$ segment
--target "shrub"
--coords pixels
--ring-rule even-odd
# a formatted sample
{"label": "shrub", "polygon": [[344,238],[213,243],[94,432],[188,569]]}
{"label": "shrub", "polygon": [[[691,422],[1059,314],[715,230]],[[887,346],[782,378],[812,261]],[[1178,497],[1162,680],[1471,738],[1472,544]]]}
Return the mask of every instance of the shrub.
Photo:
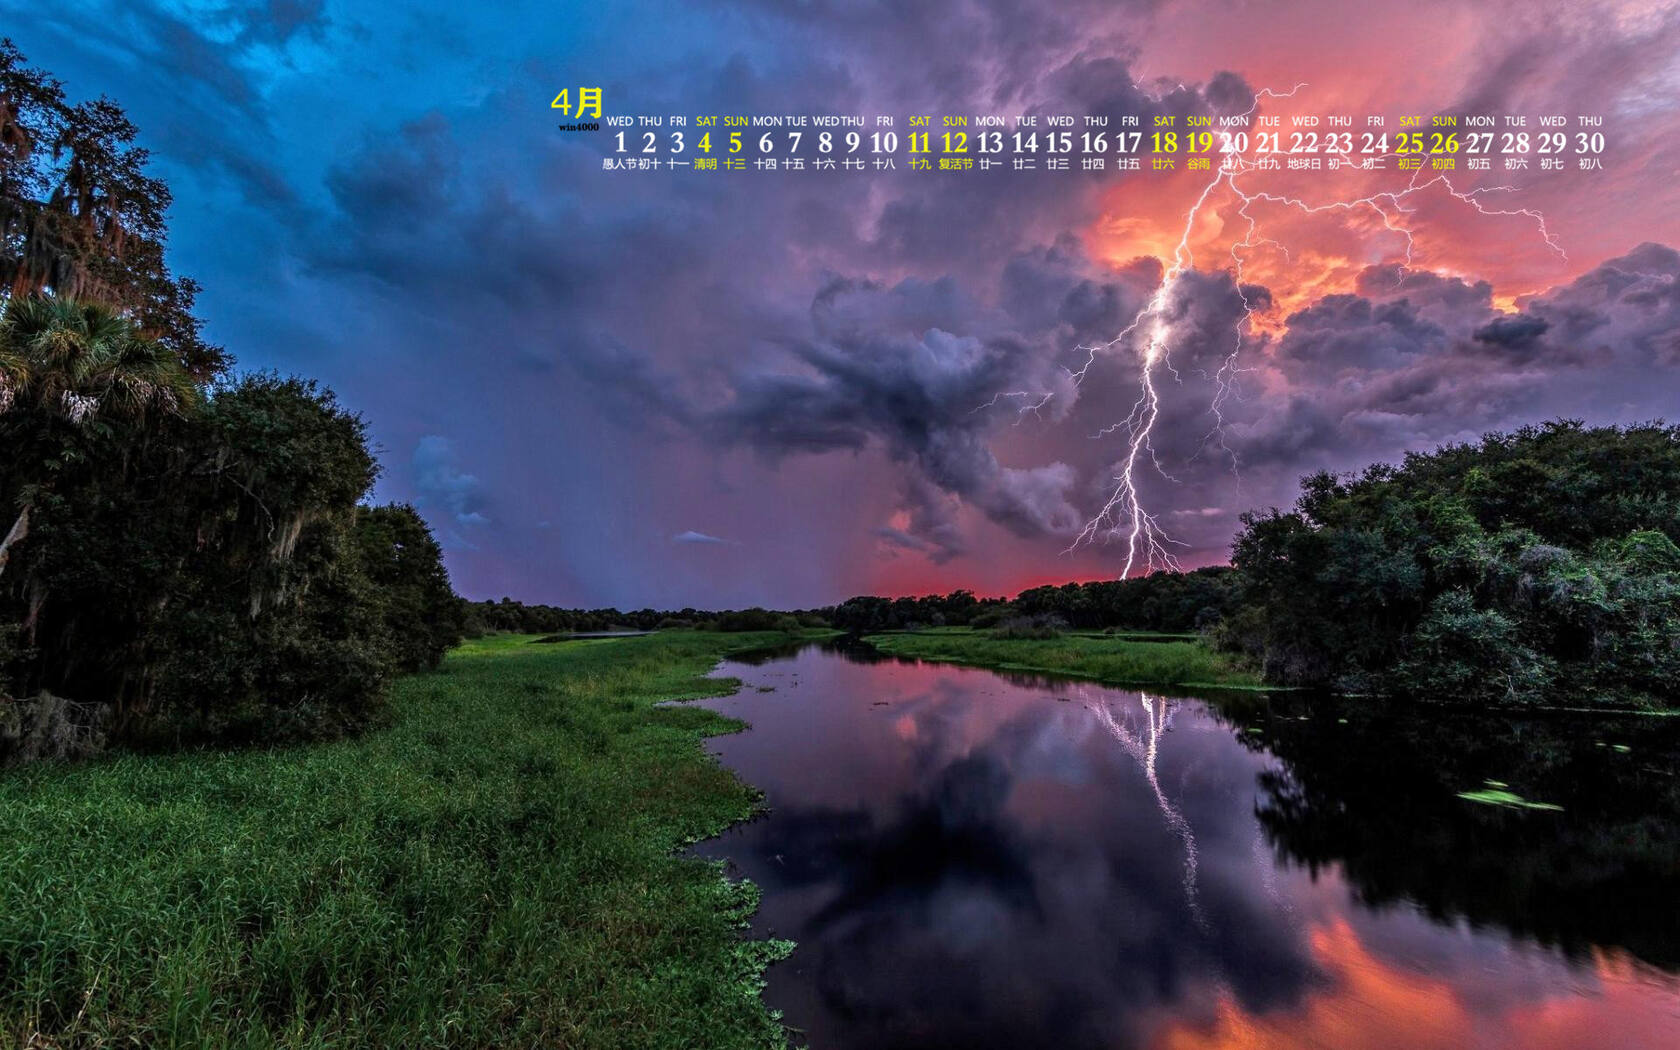
{"label": "shrub", "polygon": [[1067,630],[1067,623],[1058,616],[1043,613],[1031,616],[1014,616],[1003,620],[989,635],[995,639],[1049,639],[1063,636]]}
{"label": "shrub", "polygon": [[[747,609],[724,612],[716,620],[716,630],[727,632],[748,632],[780,630],[783,616],[757,607]],[[795,620],[794,627],[798,626]]]}

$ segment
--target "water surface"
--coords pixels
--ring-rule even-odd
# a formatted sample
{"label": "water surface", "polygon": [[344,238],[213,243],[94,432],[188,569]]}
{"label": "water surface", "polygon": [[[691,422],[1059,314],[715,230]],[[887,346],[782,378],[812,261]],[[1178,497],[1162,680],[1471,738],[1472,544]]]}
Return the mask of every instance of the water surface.
{"label": "water surface", "polygon": [[[797,941],[793,956],[769,970],[765,999],[817,1049],[1116,1047],[1530,1048],[1680,1047],[1680,922],[1675,720],[1450,719],[1340,701],[1247,698],[1220,703],[872,657],[867,651],[808,647],[790,656],[721,665],[717,673],[744,679],[741,692],[706,704],[752,723],[750,731],[708,742],[724,763],[766,793],[770,812],[700,846],[764,888],[753,932]],[[1562,810],[1489,805],[1458,794],[1495,790]]]}

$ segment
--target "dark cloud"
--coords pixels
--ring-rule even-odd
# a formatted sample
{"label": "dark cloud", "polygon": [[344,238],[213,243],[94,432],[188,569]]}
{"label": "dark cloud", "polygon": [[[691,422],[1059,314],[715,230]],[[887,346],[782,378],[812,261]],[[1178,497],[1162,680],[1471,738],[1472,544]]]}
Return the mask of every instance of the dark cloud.
{"label": "dark cloud", "polygon": [[1240,445],[1247,460],[1308,463],[1346,451],[1394,457],[1404,448],[1431,445],[1456,435],[1518,425],[1557,414],[1612,420],[1662,415],[1680,345],[1680,253],[1649,243],[1598,266],[1565,285],[1525,299],[1513,313],[1495,310],[1486,286],[1419,270],[1400,274],[1393,268],[1373,268],[1360,277],[1359,287],[1370,294],[1328,296],[1291,316],[1270,363],[1292,395],[1260,417],[1240,425]]}
{"label": "dark cloud", "polygon": [[325,11],[325,0],[268,0],[241,11],[239,29],[243,39],[281,46],[288,44],[294,36],[303,35],[318,38],[324,35],[330,23]]}
{"label": "dark cloud", "polygon": [[7,27],[22,37],[27,55],[39,38],[52,48],[92,49],[105,59],[94,76],[59,69],[73,99],[111,93],[110,72],[127,67],[137,79],[118,99],[144,129],[145,144],[153,148],[170,174],[183,178],[209,183],[211,173],[222,172],[240,195],[253,204],[289,215],[299,202],[296,190],[274,156],[274,128],[266,101],[267,86],[296,38],[323,33],[326,25],[320,0],[281,0],[265,5],[237,4],[193,16],[150,4],[87,4],[75,19],[56,19],[39,10],[22,16],[22,25]]}
{"label": "dark cloud", "polygon": [[[736,377],[732,400],[709,416],[706,428],[724,442],[745,443],[766,456],[858,449],[879,439],[894,460],[912,467],[919,479],[959,497],[1020,536],[1062,533],[1073,527],[1078,514],[1066,495],[1075,478],[1064,463],[1017,469],[1000,465],[986,440],[999,415],[988,409],[1004,391],[1057,392],[1071,401],[1072,385],[1048,365],[1045,349],[1014,334],[975,333],[972,328],[985,311],[963,306],[961,294],[948,278],[930,282],[910,279],[889,288],[867,281],[836,277],[820,290],[812,306],[812,337],[788,347],[800,370],[744,370]],[[961,321],[963,314],[970,318],[962,335],[932,323]]]}
{"label": "dark cloud", "polygon": [[926,555],[937,564],[941,564],[960,553],[960,549],[951,549],[929,540],[925,540],[910,532],[889,526],[877,526],[871,531],[889,546]]}
{"label": "dark cloud", "polygon": [[796,51],[800,43],[819,44],[812,53],[841,55],[869,70],[870,76],[861,78],[867,89],[902,105],[989,108],[1037,102],[1044,73],[1062,68],[1070,55],[1082,51],[1111,55],[1130,54],[1128,27],[1160,6],[1159,0],[1069,0],[1051,6],[1027,0],[937,0],[908,4],[885,0],[786,3],[781,0],[737,0],[742,7],[767,12],[783,28],[808,39],[788,41]]}
{"label": "dark cloud", "polygon": [[1063,346],[1093,345],[1111,340],[1141,308],[1149,291],[1160,279],[1161,268],[1155,260],[1143,260],[1123,274],[1100,274],[1087,256],[1081,243],[1071,235],[1063,235],[1051,244],[1026,248],[1010,256],[1001,269],[999,299],[1014,325],[1023,330],[1047,332]]}
{"label": "dark cloud", "polygon": [[1438,350],[1447,338],[1446,330],[1423,319],[1414,305],[1407,299],[1384,303],[1355,295],[1331,295],[1289,316],[1287,334],[1278,342],[1277,356],[1320,371],[1322,375],[1403,367],[1410,359]]}
{"label": "dark cloud", "polygon": [[913,476],[907,480],[902,505],[908,531],[889,526],[876,527],[875,534],[891,545],[925,554],[934,564],[943,564],[967,552],[968,546],[959,521],[961,505],[958,498],[921,478]]}
{"label": "dark cloud", "polygon": [[1514,317],[1500,317],[1477,329],[1472,334],[1475,340],[1506,348],[1519,349],[1532,344],[1542,336],[1550,326],[1544,318],[1535,316],[1518,316]]}
{"label": "dark cloud", "polygon": [[1544,342],[1556,352],[1579,355],[1598,350],[1627,366],[1667,368],[1680,364],[1680,253],[1668,246],[1646,243],[1624,256],[1606,261],[1567,285],[1524,301],[1523,313],[1549,325]]}
{"label": "dark cloud", "polygon": [[485,498],[478,478],[460,469],[452,442],[443,436],[430,435],[420,439],[413,454],[414,487],[427,505],[446,511],[458,525],[487,525],[490,520],[485,514]]}

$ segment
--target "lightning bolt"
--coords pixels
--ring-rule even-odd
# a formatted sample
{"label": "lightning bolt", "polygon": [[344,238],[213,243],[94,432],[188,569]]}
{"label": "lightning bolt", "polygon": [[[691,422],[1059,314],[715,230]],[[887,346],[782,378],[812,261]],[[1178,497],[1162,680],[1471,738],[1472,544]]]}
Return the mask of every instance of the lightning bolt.
{"label": "lightning bolt", "polygon": [[1144,733],[1140,736],[1121,721],[1100,696],[1086,706],[1093,712],[1097,720],[1139,764],[1166,824],[1181,841],[1185,855],[1183,882],[1187,904],[1198,927],[1206,932],[1210,927],[1200,903],[1198,889],[1199,856],[1193,830],[1181,810],[1168,799],[1161,785],[1157,771],[1157,762],[1163,736],[1171,727],[1175,707],[1166,698],[1140,693],[1138,698],[1144,717]]}
{"label": "lightning bolt", "polygon": [[[1126,416],[1095,434],[1098,438],[1123,431],[1126,440],[1106,503],[1080,530],[1064,554],[1098,539],[1123,539],[1127,550],[1121,578],[1162,569],[1182,570],[1172,548],[1188,546],[1172,538],[1144,505],[1137,475],[1146,465],[1171,481],[1158,458],[1151,438],[1163,405],[1157,377],[1163,369],[1176,382],[1180,379],[1170,360],[1171,312],[1181,278],[1196,265],[1190,242],[1201,214],[1222,187],[1240,203],[1235,211],[1245,224],[1243,236],[1230,245],[1231,271],[1244,309],[1233,327],[1232,349],[1212,378],[1215,390],[1209,409],[1214,422],[1201,446],[1216,442],[1240,482],[1239,458],[1225,441],[1225,408],[1235,394],[1245,333],[1252,331],[1254,308],[1244,289],[1247,252],[1269,246],[1289,257],[1287,246],[1260,233],[1260,220],[1249,210],[1256,202],[1277,205],[1313,215],[1337,211],[1369,211],[1404,241],[1404,261],[1397,275],[1397,283],[1413,263],[1416,235],[1405,219],[1416,209],[1406,206],[1412,197],[1437,186],[1482,216],[1523,216],[1534,222],[1546,247],[1566,261],[1568,257],[1549,229],[1544,215],[1535,209],[1490,207],[1481,200],[1482,195],[1515,192],[1516,187],[1498,186],[1459,191],[1444,173],[1420,182],[1423,168],[1415,169],[1405,186],[1359,197],[1314,203],[1301,198],[1243,188],[1238,179],[1263,168],[1261,161],[1232,152],[1226,155],[1186,213],[1182,234],[1157,286],[1128,325],[1109,342],[1078,348],[1086,353],[1084,364],[1068,373],[1077,389],[1100,355],[1121,347],[1134,347],[1139,361],[1139,395]],[[1243,116],[1252,116],[1264,99],[1290,99],[1307,86],[1301,82],[1284,93],[1262,88]],[[1053,396],[1012,392],[998,396],[1028,400],[1019,414],[1039,413]],[[1357,165],[1346,151],[1334,151],[1350,168]]]}

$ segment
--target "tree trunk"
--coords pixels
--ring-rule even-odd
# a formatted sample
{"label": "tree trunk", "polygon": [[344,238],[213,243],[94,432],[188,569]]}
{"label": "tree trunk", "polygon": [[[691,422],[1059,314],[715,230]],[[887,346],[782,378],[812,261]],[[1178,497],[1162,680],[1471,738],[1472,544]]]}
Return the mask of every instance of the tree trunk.
{"label": "tree trunk", "polygon": [[3,574],[13,546],[24,539],[28,535],[29,520],[32,504],[26,502],[15,522],[0,544],[0,574]]}

